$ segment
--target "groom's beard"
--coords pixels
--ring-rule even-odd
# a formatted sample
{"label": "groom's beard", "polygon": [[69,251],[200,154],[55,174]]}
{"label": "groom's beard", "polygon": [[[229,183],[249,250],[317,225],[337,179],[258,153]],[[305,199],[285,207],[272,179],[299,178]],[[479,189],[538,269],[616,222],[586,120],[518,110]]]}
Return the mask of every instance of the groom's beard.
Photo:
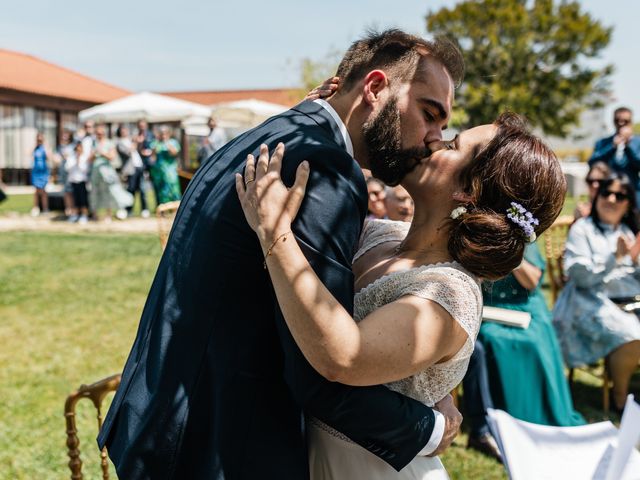
{"label": "groom's beard", "polygon": [[381,180],[386,184],[392,186],[398,185],[407,174],[414,169],[421,159],[430,155],[430,150],[425,147],[416,147],[408,149],[401,149],[402,142],[400,113],[397,104],[397,97],[391,97],[377,116],[363,125],[363,135],[368,152],[370,168],[373,176]]}

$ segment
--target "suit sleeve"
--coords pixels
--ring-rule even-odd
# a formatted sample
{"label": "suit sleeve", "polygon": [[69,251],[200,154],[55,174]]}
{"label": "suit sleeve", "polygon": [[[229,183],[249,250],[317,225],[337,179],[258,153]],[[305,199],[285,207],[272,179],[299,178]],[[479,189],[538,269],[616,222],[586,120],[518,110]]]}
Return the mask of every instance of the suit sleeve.
{"label": "suit sleeve", "polygon": [[[434,412],[421,403],[381,386],[367,387],[354,387],[327,381],[311,367],[293,340],[280,311],[276,305],[276,322],[285,356],[285,379],[297,401],[307,414],[315,417],[334,428],[399,470],[412,460],[428,442],[434,427]],[[304,202],[293,226],[294,233],[305,255],[318,276],[336,298],[348,311],[353,312],[353,276],[350,265],[366,211],[366,191],[359,168],[349,156],[338,162],[327,162],[326,153],[324,158],[306,157],[311,166],[311,173]],[[285,163],[282,177],[292,183],[297,162]]]}

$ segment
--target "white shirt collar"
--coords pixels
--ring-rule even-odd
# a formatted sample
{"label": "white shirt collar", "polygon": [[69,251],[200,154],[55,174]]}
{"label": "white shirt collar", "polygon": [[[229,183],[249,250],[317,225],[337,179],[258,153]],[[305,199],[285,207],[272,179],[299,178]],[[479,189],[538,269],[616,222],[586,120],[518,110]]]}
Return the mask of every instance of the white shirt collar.
{"label": "white shirt collar", "polygon": [[335,121],[341,133],[345,143],[347,151],[351,157],[354,157],[354,151],[352,142],[346,126],[342,120],[334,109],[329,103],[322,99],[317,99],[313,102],[322,106],[332,117]]}

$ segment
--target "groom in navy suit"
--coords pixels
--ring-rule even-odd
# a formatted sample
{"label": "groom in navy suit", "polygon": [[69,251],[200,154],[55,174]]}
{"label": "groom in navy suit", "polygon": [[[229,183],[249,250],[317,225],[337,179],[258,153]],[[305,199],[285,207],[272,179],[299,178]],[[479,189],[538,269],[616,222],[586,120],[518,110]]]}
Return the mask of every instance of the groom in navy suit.
{"label": "groom in navy suit", "polygon": [[462,417],[449,403],[438,412],[382,386],[352,387],[325,380],[308,364],[288,331],[273,292],[257,238],[245,221],[235,190],[234,173],[243,172],[247,154],[257,155],[261,144],[273,147],[282,141],[286,147],[282,176],[291,185],[298,165],[308,159],[311,168],[306,197],[292,229],[317,275],[347,310],[353,311],[354,280],[350,266],[367,210],[367,188],[358,162],[386,182],[394,185],[428,152],[427,145],[440,139],[450,113],[454,84],[461,78],[463,66],[459,51],[445,41],[429,42],[396,30],[371,35],[353,44],[340,64],[341,90],[329,101],[306,101],[228,143],[201,166],[186,191],[148,297],[121,382],[97,441],[106,447],[121,479],[305,479],[309,477],[303,413],[317,417],[399,470],[419,454],[436,454],[451,443]]}

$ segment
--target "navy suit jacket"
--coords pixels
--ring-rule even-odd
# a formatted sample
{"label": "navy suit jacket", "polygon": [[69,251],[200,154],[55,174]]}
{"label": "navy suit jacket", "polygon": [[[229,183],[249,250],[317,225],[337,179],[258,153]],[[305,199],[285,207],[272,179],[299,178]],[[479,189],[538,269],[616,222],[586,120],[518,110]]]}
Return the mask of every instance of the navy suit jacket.
{"label": "navy suit jacket", "polygon": [[287,329],[273,291],[257,237],[246,222],[234,187],[234,173],[243,171],[248,152],[257,156],[261,142],[273,149],[280,140],[286,144],[282,175],[285,183],[292,184],[298,164],[308,159],[311,171],[305,198],[293,226],[295,236],[320,279],[348,311],[353,312],[353,276],[350,266],[367,208],[367,188],[357,163],[347,154],[342,136],[330,114],[316,103],[304,102],[225,145],[201,166],[186,190],[140,320],[137,336],[123,372],[122,381],[98,438],[100,448],[105,445],[121,479],[305,479],[309,477],[303,411],[334,427],[397,469],[402,469],[428,441],[435,423],[432,409],[382,386],[353,387],[327,381],[308,364]]}

